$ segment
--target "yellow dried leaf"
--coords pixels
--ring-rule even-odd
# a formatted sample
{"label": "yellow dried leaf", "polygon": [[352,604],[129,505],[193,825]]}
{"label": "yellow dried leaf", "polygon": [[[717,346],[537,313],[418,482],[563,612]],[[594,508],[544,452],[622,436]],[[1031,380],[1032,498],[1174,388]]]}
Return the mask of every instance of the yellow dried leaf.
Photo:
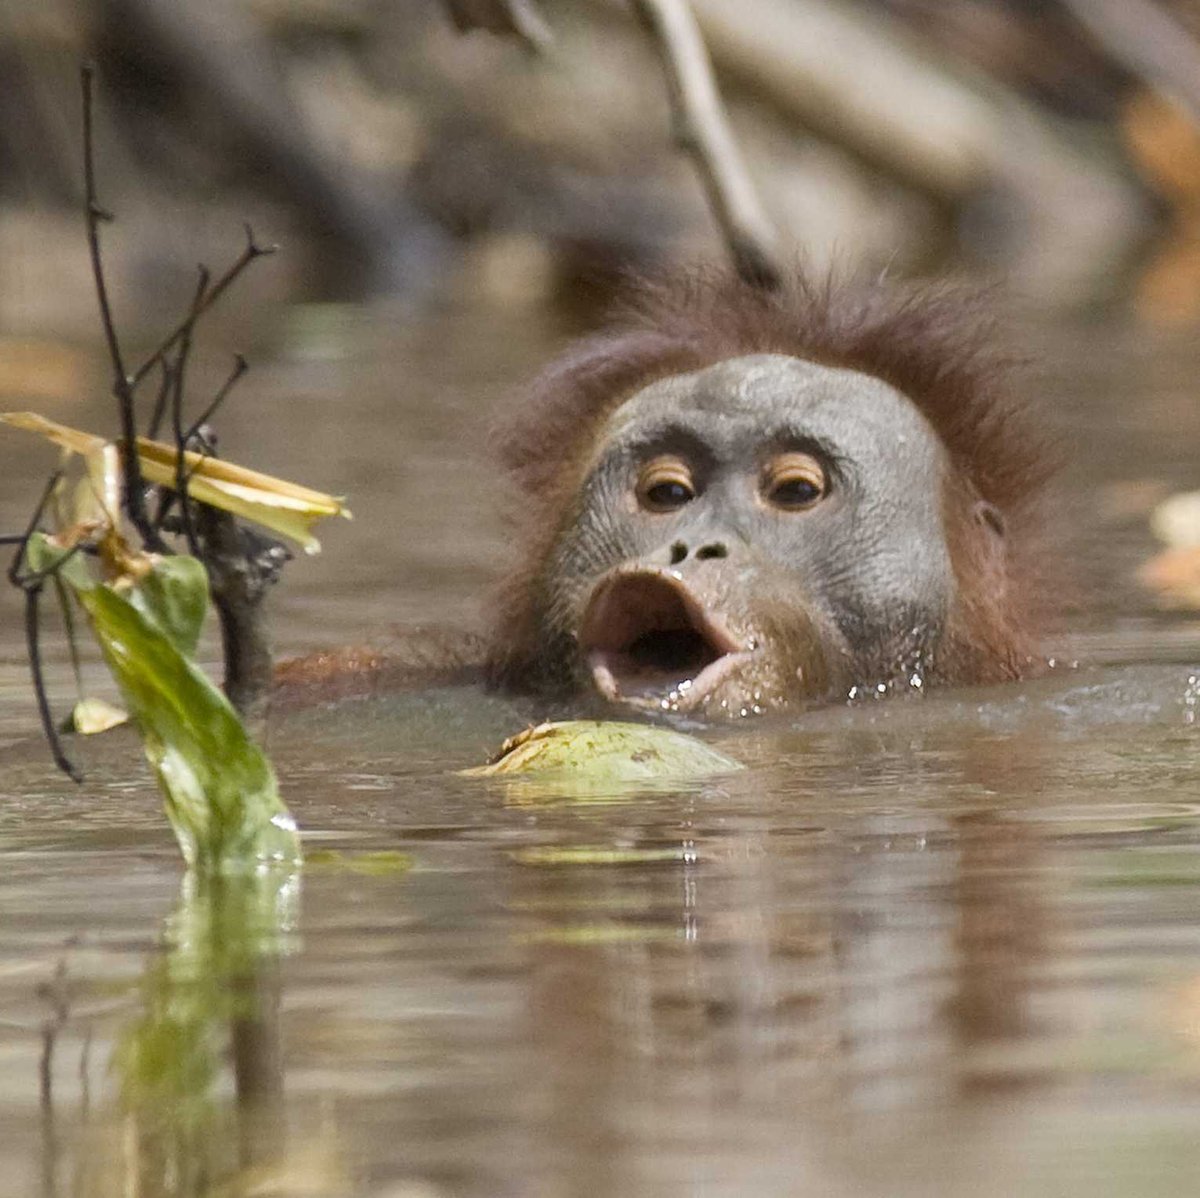
{"label": "yellow dried leaf", "polygon": [[[182,454],[187,490],[192,498],[252,521],[299,543],[308,554],[319,551],[319,543],[310,531],[313,523],[324,517],[337,515],[349,519],[352,515],[339,498],[227,462],[189,451]],[[68,450],[96,461],[110,441],[57,423],[31,412],[0,413],[0,421],[39,435]],[[137,438],[138,461],[146,481],[175,490],[179,454],[174,447],[144,438]]]}

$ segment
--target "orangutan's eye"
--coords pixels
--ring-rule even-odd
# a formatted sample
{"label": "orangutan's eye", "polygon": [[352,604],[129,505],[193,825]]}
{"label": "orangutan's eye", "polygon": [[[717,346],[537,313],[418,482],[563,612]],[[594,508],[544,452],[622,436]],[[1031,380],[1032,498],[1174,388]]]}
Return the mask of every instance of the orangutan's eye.
{"label": "orangutan's eye", "polygon": [[680,458],[672,455],[656,458],[643,467],[637,483],[637,496],[642,507],[651,512],[670,512],[684,506],[695,497],[695,489],[689,466]]}
{"label": "orangutan's eye", "polygon": [[827,482],[824,469],[812,455],[796,452],[790,452],[779,455],[768,462],[763,472],[762,495],[769,504],[784,511],[801,511],[810,508],[823,498],[827,490]]}

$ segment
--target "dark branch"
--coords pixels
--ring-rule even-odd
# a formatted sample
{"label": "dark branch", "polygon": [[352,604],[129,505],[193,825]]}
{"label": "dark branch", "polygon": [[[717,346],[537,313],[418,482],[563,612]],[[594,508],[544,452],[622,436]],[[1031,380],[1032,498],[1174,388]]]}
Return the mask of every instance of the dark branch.
{"label": "dark branch", "polygon": [[197,287],[175,359],[170,401],[172,428],[176,449],[175,478],[175,491],[179,505],[182,530],[191,556],[199,557],[199,544],[193,524],[191,507],[187,494],[185,452],[191,435],[184,432],[182,411],[185,376],[197,314],[204,301],[209,279],[207,270],[201,268]]}
{"label": "dark branch", "polygon": [[51,711],[42,668],[39,638],[39,614],[38,605],[41,592],[41,581],[25,589],[25,633],[28,657],[40,722],[56,766],[78,784],[82,781],[82,775],[64,752]]}
{"label": "dark branch", "polygon": [[243,355],[239,353],[235,355],[233,369],[208,406],[196,421],[188,429],[184,442],[190,444],[199,433],[202,427],[210,422],[217,410],[240,379],[249,370],[249,364]]}
{"label": "dark branch", "polygon": [[52,577],[63,623],[70,662],[78,696],[83,697],[82,663],[79,651],[71,594],[59,573],[55,572]]}
{"label": "dark branch", "polygon": [[272,654],[263,603],[269,590],[292,555],[282,544],[240,524],[228,513],[201,503],[198,507],[198,522],[204,545],[204,562],[209,572],[212,595],[220,621],[225,669],[224,689],[231,702],[243,717],[255,721],[264,716],[272,682]]}
{"label": "dark branch", "polygon": [[202,301],[190,310],[188,316],[173,329],[147,359],[133,373],[131,382],[134,387],[166,356],[185,335],[189,335],[196,322],[216,301],[250,264],[259,258],[275,253],[279,249],[277,245],[261,246],[256,243],[251,227],[247,224],[245,228],[247,239],[246,247],[239,256],[203,297]]}
{"label": "dark branch", "polygon": [[8,568],[7,575],[10,584],[19,588],[24,587],[22,568],[24,564],[27,544],[38,526],[46,507],[63,475],[62,468],[57,468],[50,475],[45,485],[23,533],[13,538],[5,538],[6,542],[19,544],[19,548]]}
{"label": "dark branch", "polygon": [[85,189],[85,215],[90,258],[104,332],[114,376],[113,393],[118,402],[122,441],[121,451],[124,480],[123,505],[130,519],[148,548],[162,551],[165,547],[146,514],[144,490],[136,444],[136,416],[133,390],[136,383],[128,377],[112,313],[102,262],[99,237],[99,224],[113,217],[98,204],[94,165],[94,137],[92,103],[94,68],[89,62],[81,68]]}
{"label": "dark branch", "polygon": [[157,440],[162,421],[165,415],[171,384],[171,371],[167,360],[160,361],[161,373],[158,391],[156,395],[155,403],[147,430],[147,437],[151,440]]}

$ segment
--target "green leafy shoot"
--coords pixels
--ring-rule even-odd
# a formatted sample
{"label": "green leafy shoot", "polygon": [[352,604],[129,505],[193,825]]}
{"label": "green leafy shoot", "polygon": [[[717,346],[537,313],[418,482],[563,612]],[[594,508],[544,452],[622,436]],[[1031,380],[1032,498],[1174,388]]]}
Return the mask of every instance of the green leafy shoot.
{"label": "green leafy shoot", "polygon": [[252,740],[225,696],[192,660],[208,602],[208,580],[202,563],[190,557],[142,555],[138,569],[109,584],[93,580],[81,555],[66,558],[67,551],[43,534],[34,534],[27,551],[30,567],[39,570],[54,567],[89,616],[101,651],[142,734],[146,754],[164,795],[167,814],[187,863],[205,873],[236,872],[271,862],[298,862],[301,853],[295,824],[281,799],[274,773],[264,753]]}

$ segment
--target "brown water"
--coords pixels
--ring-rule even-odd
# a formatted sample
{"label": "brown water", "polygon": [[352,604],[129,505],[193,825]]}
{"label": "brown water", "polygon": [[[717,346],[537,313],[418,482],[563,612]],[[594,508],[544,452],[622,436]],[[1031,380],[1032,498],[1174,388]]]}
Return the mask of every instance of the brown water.
{"label": "brown water", "polygon": [[[1043,388],[1075,455],[1065,500],[1083,595],[1063,642],[1065,666],[1038,683],[848,708],[701,732],[751,765],[730,779],[602,801],[530,800],[450,773],[538,714],[536,706],[450,690],[290,715],[272,727],[271,751],[310,850],[407,854],[411,869],[360,855],[357,870],[319,862],[279,892],[258,949],[216,977],[229,1003],[205,991],[204,903],[182,894],[179,859],[132,740],[121,733],[79,749],[89,777],[79,789],[52,772],[33,730],[14,599],[5,600],[0,663],[0,865],[0,1192],[18,1195],[213,1194],[508,1195],[1193,1195],[1200,1175],[1200,628],[1154,611],[1129,574],[1151,547],[1143,511],[1154,490],[1200,486],[1197,353],[1102,329],[1056,338]],[[354,523],[325,530],[326,554],[291,566],[277,610],[285,649],[356,638],[390,622],[472,619],[505,552],[490,469],[462,463],[497,395],[543,353],[551,335],[525,316],[450,312],[416,330],[380,317],[327,321],[320,361],[275,342],[224,422],[226,454],[353,497]],[[16,526],[45,461],[27,443],[0,437],[4,527]],[[107,428],[101,405],[41,405],[56,418]]]}

